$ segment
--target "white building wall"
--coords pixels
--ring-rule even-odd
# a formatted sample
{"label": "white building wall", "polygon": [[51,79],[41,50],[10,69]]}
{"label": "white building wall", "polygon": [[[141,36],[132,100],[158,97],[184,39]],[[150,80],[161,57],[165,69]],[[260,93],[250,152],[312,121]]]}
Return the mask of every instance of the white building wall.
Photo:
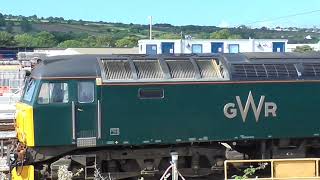
{"label": "white building wall", "polygon": [[[203,53],[211,53],[211,43],[214,42],[219,42],[224,43],[223,49],[225,53],[229,53],[229,45],[232,44],[238,44],[239,46],[239,51],[242,52],[251,52],[252,50],[252,42],[247,40],[228,40],[218,39],[213,41],[211,40],[186,40],[185,53],[192,53],[192,45],[195,44],[202,44],[202,47]],[[190,46],[187,46],[187,44],[190,44]],[[190,48],[187,48],[188,47]]]}
{"label": "white building wall", "polygon": [[[264,39],[260,40],[253,40],[253,52],[273,52],[273,42],[281,42],[279,41],[278,41],[262,40]],[[286,47],[286,42],[285,45]]]}
{"label": "white building wall", "polygon": [[157,45],[157,54],[161,54],[162,53],[161,44],[165,42],[175,43],[174,44],[174,53],[182,53],[181,50],[181,40],[167,40],[163,39],[165,40],[140,40],[139,43],[139,54],[146,54],[146,47],[147,43],[149,45]]}
{"label": "white building wall", "polygon": [[281,42],[285,43],[285,53],[287,50],[287,40],[281,39],[234,39],[236,40],[228,39],[206,39],[204,40],[200,39],[196,39],[186,40],[188,39],[180,40],[171,40],[167,39],[165,40],[140,40],[139,43],[139,54],[146,54],[146,44],[150,45],[152,44],[157,45],[157,54],[161,54],[162,53],[161,44],[164,42],[170,42],[174,43],[174,52],[177,53],[192,53],[192,45],[195,44],[201,44],[202,46],[202,53],[211,53],[211,43],[214,42],[220,42],[224,43],[223,50],[224,48],[224,53],[229,53],[229,45],[232,44],[238,44],[239,46],[239,52],[273,52],[273,42]]}

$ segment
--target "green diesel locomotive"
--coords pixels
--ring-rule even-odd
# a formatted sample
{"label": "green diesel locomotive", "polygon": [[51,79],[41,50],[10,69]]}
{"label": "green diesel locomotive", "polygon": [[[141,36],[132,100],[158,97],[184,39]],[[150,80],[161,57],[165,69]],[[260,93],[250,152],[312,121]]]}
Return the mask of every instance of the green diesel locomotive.
{"label": "green diesel locomotive", "polygon": [[320,54],[276,53],[244,53],[240,54],[166,55],[149,56],[145,55],[84,55],[60,56],[45,60],[35,67],[26,83],[24,93],[17,107],[16,129],[18,136],[18,142],[11,158],[13,179],[56,179],[58,166],[65,165],[71,172],[84,167],[84,172],[80,175],[79,179],[89,179],[94,177],[94,171],[98,169],[104,175],[117,179],[131,178],[161,174],[170,164],[170,152],[177,152],[179,156],[179,170],[185,177],[202,177],[222,172],[224,159],[242,159],[319,157],[320,133],[320,126],[318,113],[320,105],[320,97],[317,93],[320,88]]}

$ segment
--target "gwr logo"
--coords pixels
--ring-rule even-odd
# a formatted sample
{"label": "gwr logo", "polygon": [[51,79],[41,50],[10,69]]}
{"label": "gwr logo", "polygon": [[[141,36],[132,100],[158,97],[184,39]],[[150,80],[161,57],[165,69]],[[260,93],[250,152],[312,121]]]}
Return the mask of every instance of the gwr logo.
{"label": "gwr logo", "polygon": [[[277,116],[276,111],[277,111],[277,107],[276,103],[272,102],[264,102],[265,98],[265,96],[261,96],[260,99],[258,106],[257,108],[250,90],[245,107],[243,107],[241,100],[239,96],[236,96],[236,101],[242,118],[243,122],[245,122],[247,117],[248,112],[251,105],[255,118],[256,122],[260,121],[259,120],[260,114],[264,104],[264,111],[265,117],[269,117],[269,115],[272,115],[272,117],[276,117]],[[227,118],[232,119],[236,117],[238,113],[235,103],[227,103],[224,107],[224,114]]]}

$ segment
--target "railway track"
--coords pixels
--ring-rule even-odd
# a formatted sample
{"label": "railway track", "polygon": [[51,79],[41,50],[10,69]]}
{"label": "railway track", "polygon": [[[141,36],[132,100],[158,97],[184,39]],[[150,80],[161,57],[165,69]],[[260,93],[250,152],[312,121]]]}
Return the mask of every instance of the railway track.
{"label": "railway track", "polygon": [[14,120],[12,119],[0,119],[0,131],[14,131],[15,129],[14,124]]}
{"label": "railway track", "polygon": [[0,123],[0,131],[14,131],[15,129],[13,121],[12,123]]}
{"label": "railway track", "polygon": [[12,119],[0,119],[0,124],[3,123],[13,123],[15,121]]}

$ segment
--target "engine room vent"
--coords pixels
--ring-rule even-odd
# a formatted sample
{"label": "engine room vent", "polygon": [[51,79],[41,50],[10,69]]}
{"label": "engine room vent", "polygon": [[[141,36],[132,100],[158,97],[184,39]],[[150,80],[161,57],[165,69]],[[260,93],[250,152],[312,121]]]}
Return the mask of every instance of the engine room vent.
{"label": "engine room vent", "polygon": [[215,60],[198,60],[196,61],[199,68],[200,74],[202,78],[222,78],[222,74],[221,72],[220,65],[217,64]]}
{"label": "engine room vent", "polygon": [[303,71],[302,75],[308,77],[319,77],[320,75],[320,63],[302,63]]}
{"label": "engine room vent", "polygon": [[228,70],[224,63],[221,63],[218,58],[208,57],[205,56],[197,57],[177,55],[176,57],[172,56],[167,57],[165,56],[161,56],[157,57],[153,56],[127,55],[112,55],[97,59],[98,60],[101,71],[102,82],[110,83],[123,82],[161,82],[184,81],[223,81],[230,80]]}
{"label": "engine room vent", "polygon": [[193,65],[191,61],[187,60],[181,60],[177,61],[173,60],[166,60],[167,65],[168,65],[171,76],[174,79],[190,79],[195,78],[196,73]]}
{"label": "engine room vent", "polygon": [[102,63],[104,67],[104,69],[106,73],[106,78],[110,80],[120,80],[129,79],[133,79],[133,77],[129,62],[127,61],[129,60],[102,60]]}
{"label": "engine room vent", "polygon": [[256,78],[263,79],[286,79],[291,78],[289,79],[294,79],[298,78],[298,72],[294,64],[233,64],[232,66],[233,70],[233,74],[232,77],[236,79],[249,79],[247,80],[254,79],[258,79]]}
{"label": "engine room vent", "polygon": [[158,61],[156,60],[151,60],[133,60],[134,64],[136,68],[138,79],[160,79],[164,77],[163,72]]}

